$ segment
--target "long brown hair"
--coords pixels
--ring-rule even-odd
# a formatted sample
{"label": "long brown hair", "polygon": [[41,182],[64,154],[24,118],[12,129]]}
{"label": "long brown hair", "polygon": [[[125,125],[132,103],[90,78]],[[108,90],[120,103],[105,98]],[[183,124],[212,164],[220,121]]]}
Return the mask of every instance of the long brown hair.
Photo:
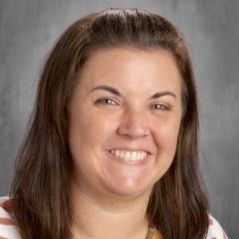
{"label": "long brown hair", "polygon": [[180,128],[176,153],[173,163],[168,171],[155,185],[148,206],[148,215],[150,220],[161,232],[165,239],[203,239],[208,229],[208,202],[199,168],[198,155],[198,121],[197,100],[194,76],[188,51],[182,35],[172,23],[156,13],[137,9],[108,9],[85,16],[70,26],[57,42],[46,62],[40,78],[34,110],[29,124],[29,128],[24,141],[19,151],[15,176],[11,188],[11,194],[15,207],[15,216],[23,239],[62,239],[71,237],[70,227],[72,219],[69,203],[69,187],[72,165],[68,142],[68,106],[76,81],[76,76],[92,52],[98,48],[113,47],[129,45],[140,48],[163,48],[173,52],[183,79],[182,88],[182,101],[184,112]]}

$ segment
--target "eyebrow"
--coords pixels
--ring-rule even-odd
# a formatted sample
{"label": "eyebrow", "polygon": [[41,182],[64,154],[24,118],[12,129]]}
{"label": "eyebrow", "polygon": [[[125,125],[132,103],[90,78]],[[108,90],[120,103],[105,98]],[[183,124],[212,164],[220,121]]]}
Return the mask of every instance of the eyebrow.
{"label": "eyebrow", "polygon": [[[120,92],[115,88],[107,85],[100,85],[96,87],[91,90],[91,92],[95,91],[96,90],[104,90],[109,92],[113,94],[118,96],[122,96]],[[163,96],[167,96],[167,95],[171,96],[176,99],[177,98],[175,93],[174,93],[170,91],[161,91],[156,93],[149,98],[154,99],[155,99],[159,98]]]}
{"label": "eyebrow", "polygon": [[98,86],[92,89],[91,92],[97,90],[104,90],[109,92],[118,96],[121,96],[120,92],[116,89],[110,86],[105,85],[101,85],[99,86]]}

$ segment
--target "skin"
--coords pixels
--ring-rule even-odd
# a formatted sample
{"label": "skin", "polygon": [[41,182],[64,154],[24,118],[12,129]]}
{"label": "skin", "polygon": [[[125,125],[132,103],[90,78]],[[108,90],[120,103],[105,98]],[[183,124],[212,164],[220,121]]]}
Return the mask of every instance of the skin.
{"label": "skin", "polygon": [[[95,51],[90,57],[84,66],[78,77],[78,83],[73,93],[72,99],[69,105],[69,142],[74,164],[71,201],[73,210],[73,221],[72,232],[80,238],[145,238],[148,226],[146,210],[152,187],[167,171],[172,163],[176,148],[182,113],[181,94],[181,84],[182,80],[173,55],[169,51],[162,49],[141,49],[130,47],[119,47],[121,48],[103,49]],[[131,163],[118,159],[109,152],[110,149],[139,150],[147,152],[147,156],[143,161]]]}

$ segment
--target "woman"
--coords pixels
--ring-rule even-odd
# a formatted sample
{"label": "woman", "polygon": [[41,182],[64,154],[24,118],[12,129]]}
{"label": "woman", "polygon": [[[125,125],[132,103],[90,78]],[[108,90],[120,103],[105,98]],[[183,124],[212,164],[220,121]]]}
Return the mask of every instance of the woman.
{"label": "woman", "polygon": [[[227,238],[219,224],[209,213],[208,201],[199,171],[197,144],[198,116],[196,92],[193,71],[187,49],[181,34],[170,22],[155,13],[134,9],[109,9],[86,16],[74,23],[61,37],[52,51],[46,63],[41,76],[36,103],[29,130],[19,154],[17,169],[11,190],[10,199],[2,198],[2,222],[0,235],[5,238],[39,239],[86,238],[129,238],[155,238],[180,239]],[[7,230],[3,222],[11,224]]]}

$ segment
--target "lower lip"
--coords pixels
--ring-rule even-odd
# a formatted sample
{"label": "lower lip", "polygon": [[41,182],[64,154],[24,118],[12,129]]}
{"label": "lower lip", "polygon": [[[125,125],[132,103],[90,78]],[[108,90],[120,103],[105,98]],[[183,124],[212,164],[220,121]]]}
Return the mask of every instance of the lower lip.
{"label": "lower lip", "polygon": [[147,156],[144,159],[135,161],[128,161],[115,156],[111,153],[108,150],[107,152],[110,158],[111,159],[115,161],[123,164],[126,165],[138,166],[142,166],[146,164],[151,161],[152,161],[152,155],[148,153],[147,152]]}

